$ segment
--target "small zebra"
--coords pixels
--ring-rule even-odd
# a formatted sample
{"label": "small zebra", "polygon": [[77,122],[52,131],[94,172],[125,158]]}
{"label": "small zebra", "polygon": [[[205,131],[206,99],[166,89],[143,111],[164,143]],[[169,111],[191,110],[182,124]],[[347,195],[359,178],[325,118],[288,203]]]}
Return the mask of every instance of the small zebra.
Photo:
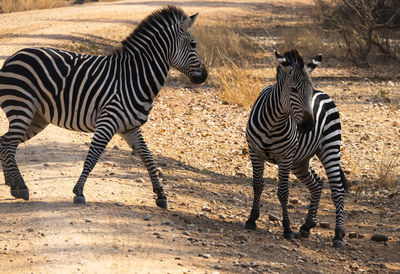
{"label": "small zebra", "polygon": [[289,191],[288,182],[290,170],[307,186],[311,195],[311,200],[305,223],[301,226],[299,235],[306,238],[310,235],[310,229],[316,226],[316,217],[323,185],[321,178],[309,166],[310,158],[315,155],[320,159],[326,171],[331,189],[331,196],[336,208],[336,225],[333,243],[334,247],[344,247],[343,238],[345,234],[343,216],[344,192],[348,185],[340,166],[341,128],[338,111],[334,103],[328,95],[314,89],[310,74],[322,61],[322,54],[316,56],[311,63],[305,64],[302,58],[296,50],[287,51],[282,56],[275,52],[278,63],[276,78],[276,83],[263,89],[253,106],[250,114],[246,130],[246,135],[253,172],[253,187],[254,195],[253,204],[250,216],[245,225],[246,229],[256,229],[256,221],[259,217],[260,211],[260,197],[264,187],[263,176],[265,161],[278,165],[278,196],[282,209],[282,222],[284,229],[283,235],[285,239],[294,239],[294,234],[290,227],[290,222],[287,207]]}
{"label": "small zebra", "polygon": [[192,83],[199,84],[207,79],[207,70],[199,55],[194,37],[189,32],[197,17],[198,13],[189,17],[178,7],[168,6],[154,12],[142,21],[122,43],[122,47],[109,56],[83,55],[58,49],[46,48],[25,48],[16,53],[7,60],[0,72],[0,104],[9,121],[9,128],[7,133],[0,137],[0,158],[6,183],[11,189],[11,196],[29,200],[29,191],[23,180],[15,159],[17,146],[33,137],[44,129],[49,123],[71,130],[94,133],[82,172],[73,190],[75,203],[85,204],[83,188],[89,174],[112,137],[117,133],[121,135],[129,145],[142,159],[148,171],[154,191],[157,195],[156,204],[162,208],[167,208],[167,200],[157,174],[154,160],[143,138],[140,128],[147,120],[155,99],[164,83],[170,68],[175,68],[189,77]]}

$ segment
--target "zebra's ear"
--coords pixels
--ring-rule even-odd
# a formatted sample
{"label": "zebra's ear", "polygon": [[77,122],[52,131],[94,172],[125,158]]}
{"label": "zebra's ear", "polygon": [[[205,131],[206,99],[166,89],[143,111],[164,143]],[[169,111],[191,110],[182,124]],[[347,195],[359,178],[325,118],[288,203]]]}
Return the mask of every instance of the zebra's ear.
{"label": "zebra's ear", "polygon": [[321,63],[322,59],[322,54],[320,54],[313,58],[312,62],[311,62],[306,65],[306,70],[307,68],[308,73],[310,73]]}
{"label": "zebra's ear", "polygon": [[281,55],[275,50],[274,49],[274,53],[277,60],[279,64],[283,66],[283,67],[287,67],[292,65],[285,57]]}
{"label": "zebra's ear", "polygon": [[190,29],[193,25],[199,13],[197,13],[189,17],[182,22],[182,26],[184,31],[189,31]]}

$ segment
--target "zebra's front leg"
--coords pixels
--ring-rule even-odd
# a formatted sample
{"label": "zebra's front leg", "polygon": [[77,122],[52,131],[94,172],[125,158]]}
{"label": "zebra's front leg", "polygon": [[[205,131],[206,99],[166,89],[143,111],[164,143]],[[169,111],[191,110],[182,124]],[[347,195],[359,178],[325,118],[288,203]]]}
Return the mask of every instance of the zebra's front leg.
{"label": "zebra's front leg", "polygon": [[111,124],[110,127],[107,124],[97,127],[94,133],[86,159],[84,163],[83,170],[78,180],[73,189],[73,193],[76,195],[73,201],[76,204],[85,204],[86,202],[83,192],[84,186],[88,176],[96,164],[100,156],[104,150],[106,146],[114,135],[114,130]]}
{"label": "zebra's front leg", "polygon": [[158,174],[157,174],[155,162],[145,142],[141,132],[140,128],[135,128],[134,130],[120,134],[134,151],[139,154],[147,169],[152,183],[153,191],[157,196],[156,205],[161,208],[167,208],[167,199],[164,193],[163,187],[160,182]]}
{"label": "zebra's front leg", "polygon": [[250,157],[252,165],[253,171],[253,179],[252,183],[254,196],[253,199],[253,204],[249,219],[246,221],[245,228],[247,229],[256,230],[256,221],[259,217],[260,213],[260,199],[264,186],[263,176],[264,166],[264,161],[262,160],[250,149]]}
{"label": "zebra's front leg", "polygon": [[293,172],[300,181],[305,184],[309,191],[311,196],[311,199],[309,207],[307,216],[304,224],[300,228],[300,236],[307,239],[310,235],[310,229],[316,227],[316,218],[319,204],[322,191],[322,185],[323,183],[320,177],[313,170],[309,168],[309,160],[296,164],[293,169]]}
{"label": "zebra's front leg", "polygon": [[292,163],[291,159],[288,161],[279,163],[279,170],[278,174],[279,180],[278,187],[278,191],[277,195],[281,205],[282,211],[282,223],[284,230],[283,235],[285,239],[290,240],[294,239],[294,235],[292,230],[290,227],[290,221],[287,208],[289,192],[289,188],[288,181]]}

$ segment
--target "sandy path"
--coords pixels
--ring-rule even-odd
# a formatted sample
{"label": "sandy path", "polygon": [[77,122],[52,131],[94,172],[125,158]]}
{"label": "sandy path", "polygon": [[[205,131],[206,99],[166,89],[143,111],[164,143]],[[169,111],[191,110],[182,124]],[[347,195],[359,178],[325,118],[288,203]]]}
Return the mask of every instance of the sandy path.
{"label": "sandy path", "polygon": [[[252,195],[250,184],[251,171],[248,158],[243,152],[245,145],[243,133],[248,113],[247,109],[222,104],[210,86],[193,87],[178,83],[175,76],[160,94],[148,122],[143,129],[145,138],[164,174],[163,181],[169,200],[169,211],[156,208],[148,175],[139,158],[131,155],[130,149],[118,136],[113,139],[88,179],[85,189],[87,206],[72,205],[72,189],[81,171],[91,135],[68,131],[51,126],[18,149],[17,158],[21,171],[31,192],[31,201],[23,202],[10,198],[9,191],[0,178],[0,273],[183,273],[316,272],[350,272],[354,271],[391,272],[399,271],[400,191],[396,189],[384,192],[350,193],[346,200],[347,231],[355,231],[363,236],[353,239],[346,238],[346,249],[337,251],[331,247],[332,229],[316,228],[310,240],[289,242],[282,240],[280,223],[268,219],[268,214],[279,216],[280,210],[274,180],[276,169],[272,167],[266,169],[267,185],[263,196],[264,202],[258,231],[246,232],[242,227],[250,210]],[[107,48],[132,31],[134,25],[153,10],[169,2],[146,2],[124,1],[0,15],[0,63],[16,51],[26,46],[48,46],[73,48],[77,40]],[[321,83],[337,100],[339,108],[343,111],[346,147],[350,151],[354,146],[362,152],[349,154],[344,161],[358,163],[366,149],[366,144],[360,144],[359,127],[371,127],[370,131],[383,131],[398,114],[400,110],[384,106],[368,105],[367,113],[372,115],[381,110],[387,119],[373,128],[366,121],[355,127],[360,122],[361,104],[352,105],[353,97],[341,94],[342,88],[358,89],[344,81],[338,84]],[[200,10],[202,18],[213,19],[235,13],[245,13],[265,3],[259,0],[244,4],[239,1],[180,1],[181,6],[190,14]],[[308,193],[295,183],[290,192],[297,202],[292,203],[293,226],[298,228],[307,209]],[[333,224],[333,207],[328,189],[324,189],[319,219]],[[374,232],[386,233],[391,239],[386,243],[372,243],[369,239]],[[4,133],[8,126],[3,113],[0,117],[0,133]],[[332,76],[337,72],[324,69],[325,73]],[[150,215],[150,220],[145,220],[144,215]],[[399,142],[393,141],[392,148]],[[355,179],[362,180],[361,174]]]}

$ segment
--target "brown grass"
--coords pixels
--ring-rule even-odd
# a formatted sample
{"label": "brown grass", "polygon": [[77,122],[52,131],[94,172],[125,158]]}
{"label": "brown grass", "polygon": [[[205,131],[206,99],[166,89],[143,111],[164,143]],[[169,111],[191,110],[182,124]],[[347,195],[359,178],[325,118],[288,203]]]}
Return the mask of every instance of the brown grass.
{"label": "brown grass", "polygon": [[393,188],[395,184],[397,173],[395,172],[396,168],[400,166],[399,162],[400,158],[398,154],[393,154],[389,155],[383,154],[382,157],[380,164],[378,168],[377,178],[372,182],[371,182],[373,186],[380,188]]}
{"label": "brown grass", "polygon": [[63,0],[1,0],[0,2],[0,6],[3,12],[7,13],[21,11],[39,9],[55,8],[56,7],[66,6],[73,3],[71,2],[73,1]]}

